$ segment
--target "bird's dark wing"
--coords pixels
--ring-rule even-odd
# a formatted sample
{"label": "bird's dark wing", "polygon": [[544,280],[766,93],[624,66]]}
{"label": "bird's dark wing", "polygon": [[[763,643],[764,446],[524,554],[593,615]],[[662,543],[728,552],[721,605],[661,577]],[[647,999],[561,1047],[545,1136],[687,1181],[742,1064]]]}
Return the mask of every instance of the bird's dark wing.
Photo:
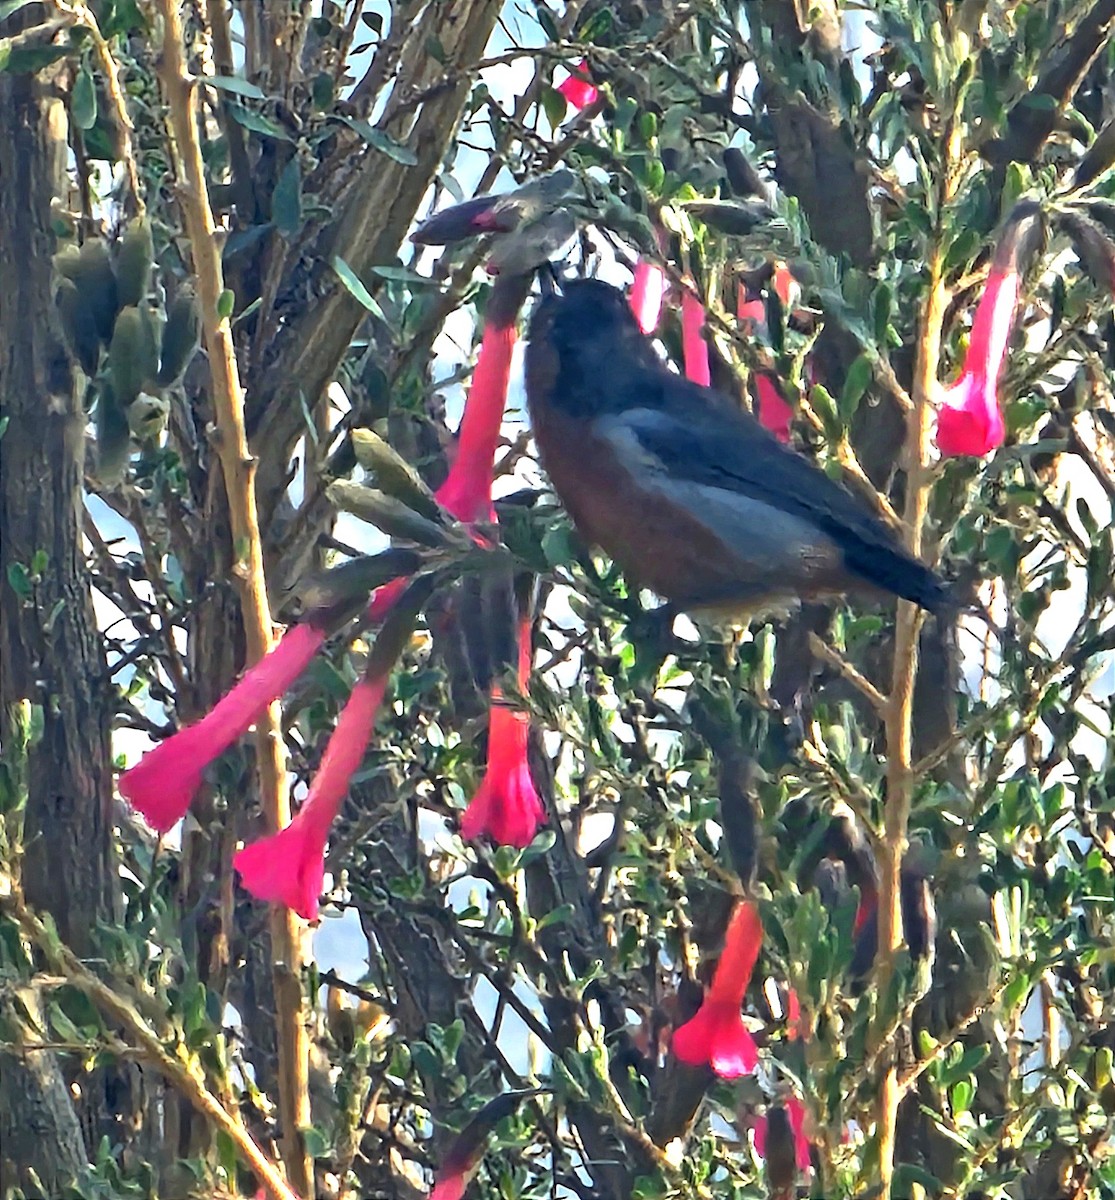
{"label": "bird's dark wing", "polygon": [[797,453],[783,447],[749,416],[715,401],[715,394],[664,372],[645,379],[645,405],[611,413],[604,420],[614,438],[629,441],[633,435],[642,449],[659,462],[670,479],[740,496],[809,523],[840,545],[847,568],[867,581],[934,610],[951,602],[949,588],[930,570],[904,550],[891,530],[856,498]]}

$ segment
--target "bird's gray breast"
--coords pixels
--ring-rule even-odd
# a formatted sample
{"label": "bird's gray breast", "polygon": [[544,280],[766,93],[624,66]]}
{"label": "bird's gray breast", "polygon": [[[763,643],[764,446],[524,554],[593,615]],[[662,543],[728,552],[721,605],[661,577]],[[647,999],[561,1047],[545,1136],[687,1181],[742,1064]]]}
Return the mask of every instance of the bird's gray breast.
{"label": "bird's gray breast", "polygon": [[621,417],[603,419],[599,425],[627,470],[639,476],[642,488],[656,496],[667,508],[681,508],[708,530],[723,549],[724,559],[717,574],[730,574],[746,586],[788,593],[823,586],[826,578],[839,570],[843,558],[838,546],[813,523],[750,494],[688,480],[673,472],[640,440],[636,429]]}

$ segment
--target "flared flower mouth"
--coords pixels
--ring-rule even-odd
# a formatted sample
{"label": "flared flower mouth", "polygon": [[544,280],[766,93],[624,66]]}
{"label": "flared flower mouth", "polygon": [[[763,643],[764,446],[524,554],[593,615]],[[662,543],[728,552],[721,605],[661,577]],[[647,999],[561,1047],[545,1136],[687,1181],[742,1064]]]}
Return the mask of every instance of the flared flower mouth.
{"label": "flared flower mouth", "polygon": [[233,865],[240,875],[243,886],[257,899],[287,907],[309,922],[316,920],[324,881],[324,861],[328,832],[301,818],[306,806],[291,823],[278,833],[246,846],[235,855]]}
{"label": "flared flower mouth", "polygon": [[591,79],[586,60],[582,59],[570,69],[568,77],[559,84],[556,89],[565,99],[571,108],[579,112],[597,101],[600,92]]}
{"label": "flared flower mouth", "polygon": [[698,1012],[691,1020],[674,1030],[671,1046],[676,1057],[687,1064],[694,1065],[710,1064],[718,1076],[727,1079],[734,1079],[751,1073],[758,1064],[758,1051],[755,1041],[743,1023],[739,1004],[706,998]]}
{"label": "flared flower mouth", "polygon": [[285,905],[310,922],[317,918],[324,877],[324,862],[329,833],[347,793],[352,776],[359,767],[371,737],[376,714],[387,687],[387,676],[360,679],[338,719],[304,805],[287,827],[240,850],[232,860],[246,890],[260,900]]}
{"label": "flared flower mouth", "polygon": [[488,765],[483,781],[461,819],[461,835],[470,842],[486,835],[497,844],[524,848],[530,844],[538,830],[545,823],[545,810],[532,778],[528,757],[529,721],[525,714],[512,710],[499,702],[498,689],[493,689],[493,702],[490,716]]}
{"label": "flared flower mouth", "polygon": [[955,383],[942,391],[936,438],[937,445],[943,455],[982,457],[1003,443],[1005,428],[997,397],[998,382],[1006,354],[1019,293],[1019,276],[1014,269],[993,269],[978,305],[962,372]]}
{"label": "flared flower mouth", "polygon": [[731,1079],[750,1073],[758,1063],[757,1046],[742,1021],[741,1007],[758,955],[762,940],[762,928],[757,909],[751,901],[742,901],[734,912],[725,935],[725,945],[709,988],[696,1015],[674,1031],[671,1044],[676,1057],[691,1065],[710,1064],[720,1077]]}
{"label": "flared flower mouth", "polygon": [[324,643],[326,631],[305,622],[288,630],[278,644],[243,676],[203,719],[166,739],[120,776],[118,786],[121,795],[160,835],[173,827],[186,813],[208,765],[235,743],[261,716],[269,704],[283,695],[302,673]]}
{"label": "flared flower mouth", "polygon": [[936,436],[937,447],[944,455],[982,457],[1003,443],[1005,435],[1005,425],[997,399],[995,383],[985,376],[965,372],[956,383],[943,391]]}
{"label": "flared flower mouth", "polygon": [[[805,1132],[805,1105],[798,1096],[790,1096],[781,1104],[775,1106],[788,1123],[793,1140],[796,1167],[799,1172],[804,1172],[811,1167],[810,1144]],[[754,1119],[753,1136],[756,1153],[762,1158],[766,1159],[770,1120],[767,1115],[763,1114]]]}

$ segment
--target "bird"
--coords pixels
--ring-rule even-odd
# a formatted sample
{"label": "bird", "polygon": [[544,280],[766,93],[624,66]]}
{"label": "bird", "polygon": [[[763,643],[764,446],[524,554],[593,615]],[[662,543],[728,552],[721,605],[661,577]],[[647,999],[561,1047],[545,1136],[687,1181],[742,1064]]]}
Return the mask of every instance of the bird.
{"label": "bird", "polygon": [[875,512],[803,456],[781,444],[732,398],[678,376],[661,361],[651,340],[641,332],[622,291],[598,279],[585,278],[546,288],[530,319],[525,364],[528,410],[541,464],[581,537],[605,551],[637,586],[659,594],[674,610],[715,621],[749,619],[769,610],[792,608],[798,601],[856,590],[900,596],[937,615],[954,607],[951,585],[907,551],[896,533]]}

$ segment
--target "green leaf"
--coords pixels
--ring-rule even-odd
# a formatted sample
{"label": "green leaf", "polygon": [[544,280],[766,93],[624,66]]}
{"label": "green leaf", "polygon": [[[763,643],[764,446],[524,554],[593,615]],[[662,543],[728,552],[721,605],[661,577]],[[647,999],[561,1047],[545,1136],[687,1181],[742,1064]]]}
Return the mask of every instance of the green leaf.
{"label": "green leaf", "polygon": [[410,166],[416,165],[418,161],[416,154],[381,130],[374,127],[367,121],[345,117],[340,117],[342,121],[367,141],[373,147],[399,163]]}
{"label": "green leaf", "polygon": [[873,362],[867,354],[860,354],[848,369],[838,403],[838,412],[845,426],[850,422],[856,411],[873,378]]}
{"label": "green leaf", "polygon": [[22,563],[14,562],[8,565],[7,574],[9,584],[19,597],[24,600],[29,600],[34,593],[26,567]]}
{"label": "green leaf", "polygon": [[320,1159],[328,1157],[331,1151],[331,1143],[329,1137],[321,1130],[314,1126],[303,1128],[302,1133],[306,1151],[312,1159]]}
{"label": "green leaf", "polygon": [[902,1163],[895,1166],[893,1178],[893,1194],[905,1196],[912,1193],[912,1185],[917,1184],[930,1196],[936,1196],[942,1191],[944,1186],[940,1180],[926,1169],[910,1163]]}
{"label": "green leaf", "polygon": [[259,113],[235,103],[229,103],[226,108],[230,116],[243,127],[253,132],[288,142],[292,140],[285,130],[273,121]]}
{"label": "green leaf", "polygon": [[540,92],[540,102],[544,113],[552,129],[556,129],[564,122],[568,109],[568,103],[563,95],[555,88],[550,85],[542,85]]}
{"label": "green leaf", "polygon": [[339,257],[334,257],[331,264],[346,289],[369,312],[386,321],[386,319],[378,303],[349,265]]}
{"label": "green leaf", "polygon": [[842,427],[837,412],[836,402],[826,388],[822,384],[817,384],[810,390],[809,401],[814,411],[822,423],[827,437],[831,440],[838,440],[842,434]]}
{"label": "green leaf", "polygon": [[11,15],[33,1],[31,0],[0,0],[0,20],[4,19]]}
{"label": "green leaf", "polygon": [[97,117],[97,101],[95,85],[88,64],[83,63],[74,82],[71,97],[71,113],[75,124],[83,131],[93,128]]}
{"label": "green leaf", "polygon": [[990,1047],[986,1045],[979,1045],[966,1049],[955,1062],[942,1069],[941,1074],[941,1081],[943,1086],[947,1087],[958,1081],[971,1075],[976,1069],[988,1056],[990,1052]]}
{"label": "green leaf", "polygon": [[217,313],[220,318],[225,319],[231,317],[234,310],[235,302],[235,294],[230,290],[225,288],[219,296],[217,304]]}
{"label": "green leaf", "polygon": [[272,220],[276,228],[283,237],[289,239],[301,229],[303,217],[302,209],[301,172],[297,157],[293,157],[285,166],[276,184],[272,197]]}
{"label": "green leaf", "polygon": [[331,107],[335,99],[335,83],[332,75],[328,72],[323,71],[318,73],[314,78],[311,84],[311,98],[314,108],[320,111],[324,111]]}
{"label": "green leaf", "polygon": [[573,915],[575,910],[571,902],[560,905],[544,915],[537,923],[537,930],[540,931],[548,927],[566,923]]}
{"label": "green leaf", "polygon": [[204,85],[247,98],[258,100],[266,100],[266,95],[258,86],[243,78],[234,76],[208,76],[203,78]]}
{"label": "green leaf", "polygon": [[954,1114],[959,1114],[969,1110],[976,1089],[969,1079],[960,1079],[952,1088],[950,1094],[950,1102]]}
{"label": "green leaf", "polygon": [[562,40],[562,35],[552,14],[543,6],[539,6],[536,13],[538,21],[548,40],[552,42],[558,42]]}
{"label": "green leaf", "polygon": [[388,282],[403,283],[414,286],[431,286],[435,281],[430,278],[404,267],[383,266],[373,266],[368,269],[372,274]]}
{"label": "green leaf", "polygon": [[64,46],[34,46],[23,48],[13,48],[11,41],[2,41],[0,45],[0,58],[3,62],[3,69],[13,74],[35,73],[65,57],[71,53],[72,48]]}

